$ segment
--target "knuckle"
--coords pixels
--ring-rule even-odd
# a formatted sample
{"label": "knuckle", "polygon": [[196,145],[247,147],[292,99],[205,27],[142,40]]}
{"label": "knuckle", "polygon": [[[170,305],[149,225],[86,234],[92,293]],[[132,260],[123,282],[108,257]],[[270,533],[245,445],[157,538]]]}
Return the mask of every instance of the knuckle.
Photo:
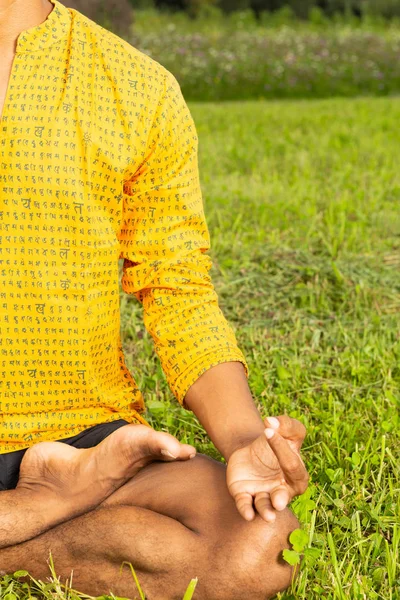
{"label": "knuckle", "polygon": [[261,492],[257,494],[255,498],[255,503],[258,503],[265,502],[267,499],[268,494],[265,492]]}
{"label": "knuckle", "polygon": [[302,439],[304,439],[305,438],[307,434],[307,430],[304,424],[299,421],[299,433]]}
{"label": "knuckle", "polygon": [[300,421],[298,419],[292,418],[292,424],[295,426],[299,436],[304,437],[306,436],[307,430],[304,424]]}
{"label": "knuckle", "polygon": [[293,419],[287,415],[281,415],[279,418],[280,424],[285,428],[289,427],[292,423],[295,420]]}
{"label": "knuckle", "polygon": [[298,484],[297,488],[298,492],[298,496],[299,495],[303,494],[307,489],[308,487],[308,479],[307,481],[303,481]]}
{"label": "knuckle", "polygon": [[244,492],[241,492],[235,495],[235,500],[238,505],[243,506],[247,504],[248,504],[249,500],[249,494],[248,494]]}
{"label": "knuckle", "polygon": [[303,494],[307,489],[309,484],[310,477],[308,473],[306,473],[304,477],[298,482],[297,481],[297,486],[296,486],[299,491],[299,494]]}
{"label": "knuckle", "polygon": [[290,459],[287,464],[286,463],[285,470],[291,475],[292,475],[296,474],[298,470],[301,463],[300,464],[300,460],[292,459]]}

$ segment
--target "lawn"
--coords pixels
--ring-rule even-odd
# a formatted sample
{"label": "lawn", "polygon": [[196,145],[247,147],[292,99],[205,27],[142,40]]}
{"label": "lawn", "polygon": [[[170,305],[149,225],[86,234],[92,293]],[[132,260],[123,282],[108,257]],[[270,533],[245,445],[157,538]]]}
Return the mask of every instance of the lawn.
{"label": "lawn", "polygon": [[400,21],[384,25],[366,20],[360,22],[356,20],[318,23],[289,20],[278,23],[270,16],[258,24],[248,13],[232,13],[231,17],[225,17],[191,20],[181,12],[172,15],[151,11],[135,11],[135,21],[128,41],[140,50],[160,62],[177,77],[187,101],[225,101],[258,99],[319,98],[398,95],[400,91]]}
{"label": "lawn", "polygon": [[[216,104],[190,103],[200,139],[200,171],[206,214],[212,240],[213,278],[222,310],[233,327],[250,366],[250,388],[264,416],[286,413],[303,421],[309,427],[303,454],[312,478],[308,492],[291,505],[304,524],[312,548],[295,585],[281,599],[395,600],[400,597],[399,560],[400,540],[399,449],[400,351],[400,173],[398,168],[400,103],[395,97],[351,100],[261,101]],[[126,359],[147,399],[150,419],[157,428],[165,427],[183,441],[195,444],[199,451],[218,456],[195,417],[178,406],[165,382],[151,339],[143,326],[141,305],[121,292],[122,322]],[[16,586],[13,593],[23,597]]]}

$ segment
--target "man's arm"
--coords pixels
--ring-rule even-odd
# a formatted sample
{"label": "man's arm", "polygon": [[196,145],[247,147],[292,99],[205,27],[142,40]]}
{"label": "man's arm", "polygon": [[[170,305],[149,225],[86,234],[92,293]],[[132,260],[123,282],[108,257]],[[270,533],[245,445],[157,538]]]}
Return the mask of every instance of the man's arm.
{"label": "man's arm", "polygon": [[154,78],[149,105],[146,109],[147,119],[152,115],[152,123],[146,141],[145,159],[139,164],[129,165],[124,175],[124,212],[119,234],[120,258],[124,258],[122,288],[128,294],[133,295],[142,303],[144,323],[152,338],[169,386],[176,399],[182,404],[189,386],[210,367],[229,361],[241,361],[247,371],[246,360],[238,346],[233,329],[224,317],[218,303],[218,298],[209,274],[212,264],[211,257],[205,253],[210,247],[210,237],[205,217],[198,168],[198,138],[195,125],[178,83],[172,74],[162,68],[163,77]]}
{"label": "man's arm", "polygon": [[256,512],[267,521],[275,520],[277,511],[283,510],[294,497],[304,492],[308,484],[308,473],[299,452],[306,434],[305,426],[295,419],[285,416],[269,417],[263,422],[252,398],[243,365],[237,362],[230,362],[217,365],[203,373],[189,389],[185,397],[185,403],[197,416],[212,440],[228,462],[227,475],[227,485],[241,515],[248,521],[254,519]]}
{"label": "man's arm", "polygon": [[[145,142],[145,156],[141,163],[127,166],[124,175],[124,215],[119,233],[120,255],[124,260],[122,287],[125,292],[133,295],[142,303],[145,327],[151,335],[169,386],[176,399],[194,410],[215,444],[228,460],[228,486],[244,519],[253,517],[252,501],[258,506],[257,510],[267,520],[275,519],[275,513],[267,504],[271,500],[273,508],[280,511],[305,484],[306,472],[297,451],[304,437],[304,427],[297,421],[289,419],[289,428],[281,416],[275,423],[279,429],[272,439],[267,439],[262,421],[253,401],[246,380],[250,372],[245,358],[239,347],[233,330],[220,309],[218,297],[209,273],[212,263],[206,251],[210,249],[210,237],[205,217],[198,168],[198,138],[195,125],[177,81],[172,74],[164,70],[163,85],[157,77],[149,98],[154,98],[146,108],[146,119],[152,118],[152,124]],[[299,484],[292,481],[290,472],[294,464]],[[290,443],[295,445],[293,454]]]}
{"label": "man's arm", "polygon": [[227,362],[215,366],[204,372],[189,389],[185,397],[185,403],[196,415],[216,447],[224,457],[228,461],[234,451],[251,443],[263,433],[265,429],[261,416],[255,405],[247,380],[243,364],[239,362]]}

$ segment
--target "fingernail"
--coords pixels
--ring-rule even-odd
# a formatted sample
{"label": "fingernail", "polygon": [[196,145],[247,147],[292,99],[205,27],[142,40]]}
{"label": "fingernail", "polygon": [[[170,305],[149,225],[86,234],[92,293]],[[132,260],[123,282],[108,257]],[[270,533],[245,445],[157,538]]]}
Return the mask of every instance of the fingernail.
{"label": "fingernail", "polygon": [[267,420],[271,426],[272,427],[275,429],[278,429],[280,425],[280,423],[278,419],[274,417],[269,417],[265,420]]}
{"label": "fingernail", "polygon": [[268,439],[270,439],[275,435],[275,431],[276,430],[267,428],[264,433],[267,438]]}
{"label": "fingernail", "polygon": [[177,457],[173,455],[168,451],[164,449],[162,449],[161,451],[161,455],[162,454],[166,456],[168,456],[174,459],[178,458]]}
{"label": "fingernail", "polygon": [[195,452],[194,454],[191,454],[189,458],[192,459],[196,456]]}

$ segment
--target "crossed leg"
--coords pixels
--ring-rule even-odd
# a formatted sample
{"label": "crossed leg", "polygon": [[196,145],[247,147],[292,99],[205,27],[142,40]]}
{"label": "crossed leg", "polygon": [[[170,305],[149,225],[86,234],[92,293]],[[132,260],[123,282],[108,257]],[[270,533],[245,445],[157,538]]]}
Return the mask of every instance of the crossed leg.
{"label": "crossed leg", "polygon": [[132,599],[138,595],[132,576],[126,567],[119,573],[123,560],[132,563],[148,600],[181,600],[191,578],[199,577],[195,600],[237,600],[245,598],[266,600],[290,585],[293,570],[281,560],[282,549],[289,547],[288,536],[298,525],[298,521],[288,508],[278,514],[275,523],[265,523],[258,515],[253,522],[245,522],[239,514],[225,484],[225,465],[199,454],[192,461],[164,463],[155,462],[147,466],[110,496],[96,510],[57,526],[32,540],[0,551],[0,569],[9,572],[19,569],[27,569],[35,578],[45,579],[49,574],[46,561],[51,550],[58,575],[63,579],[69,578],[73,569],[73,587],[86,594],[99,595],[112,593]]}

